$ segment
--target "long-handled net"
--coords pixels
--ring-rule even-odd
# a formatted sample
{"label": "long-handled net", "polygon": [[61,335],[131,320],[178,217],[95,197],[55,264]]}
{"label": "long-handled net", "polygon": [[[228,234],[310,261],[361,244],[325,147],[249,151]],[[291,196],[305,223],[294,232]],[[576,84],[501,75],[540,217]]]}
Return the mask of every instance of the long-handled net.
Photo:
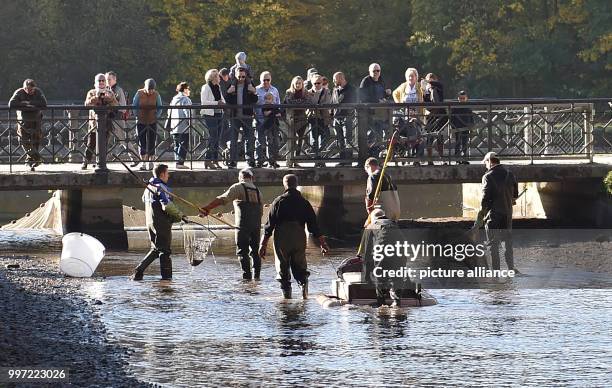
{"label": "long-handled net", "polygon": [[213,243],[216,238],[216,235],[210,231],[210,229],[198,223],[190,222],[189,224],[185,223],[180,224],[183,234],[184,250],[187,258],[191,266],[197,266],[203,262],[210,250]]}

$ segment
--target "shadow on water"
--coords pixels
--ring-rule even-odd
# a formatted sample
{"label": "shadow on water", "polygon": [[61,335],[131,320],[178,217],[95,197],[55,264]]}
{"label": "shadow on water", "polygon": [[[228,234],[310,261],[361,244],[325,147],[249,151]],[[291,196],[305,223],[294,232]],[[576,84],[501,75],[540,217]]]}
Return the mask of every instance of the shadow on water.
{"label": "shadow on water", "polygon": [[522,289],[506,283],[489,290],[433,290],[439,305],[425,308],[399,309],[345,306],[341,308],[324,309],[313,299],[316,294],[327,293],[339,260],[355,251],[335,251],[336,256],[324,257],[315,249],[309,248],[311,275],[311,299],[282,301],[272,260],[264,261],[261,282],[242,282],[238,263],[230,246],[215,251],[215,261],[210,255],[199,267],[191,267],[183,254],[173,254],[174,279],[170,282],[160,281],[158,264],[153,265],[142,282],[130,282],[127,276],[145,253],[109,253],[96,273],[97,279],[84,283],[85,293],[102,302],[98,310],[112,342],[131,349],[128,359],[130,373],[143,381],[179,387],[263,384],[271,386],[283,386],[462,385],[527,385],[536,386],[567,385],[608,386],[612,351],[612,334],[608,319],[612,311],[612,292],[608,289]]}

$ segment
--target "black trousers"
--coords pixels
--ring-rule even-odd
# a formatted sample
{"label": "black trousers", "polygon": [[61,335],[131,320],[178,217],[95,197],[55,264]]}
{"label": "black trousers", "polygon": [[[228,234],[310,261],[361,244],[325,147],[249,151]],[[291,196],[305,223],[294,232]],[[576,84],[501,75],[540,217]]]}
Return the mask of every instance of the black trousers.
{"label": "black trousers", "polygon": [[151,243],[151,248],[143,260],[138,265],[135,270],[136,273],[143,274],[147,267],[152,264],[152,262],[159,258],[160,262],[160,270],[162,279],[172,279],[172,262],[170,257],[171,253],[170,245],[171,243],[171,228],[172,224],[164,225],[167,223],[158,223],[148,227],[148,230]]}
{"label": "black trousers", "polygon": [[485,225],[486,236],[487,238],[486,244],[491,257],[492,267],[493,270],[500,270],[500,260],[499,249],[502,241],[504,242],[505,252],[505,258],[508,269],[514,269],[511,216],[491,212],[489,219]]}

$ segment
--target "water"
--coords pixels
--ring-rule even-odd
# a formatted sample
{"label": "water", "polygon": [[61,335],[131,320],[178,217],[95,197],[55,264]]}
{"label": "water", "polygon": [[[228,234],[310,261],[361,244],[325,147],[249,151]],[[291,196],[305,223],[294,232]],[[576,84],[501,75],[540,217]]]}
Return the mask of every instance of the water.
{"label": "water", "polygon": [[350,307],[323,309],[314,298],[315,294],[327,292],[339,257],[324,258],[311,249],[311,299],[282,301],[271,261],[265,261],[260,283],[242,283],[237,260],[227,253],[213,261],[210,256],[199,267],[191,268],[184,256],[174,255],[174,280],[168,284],[160,283],[157,267],[141,282],[130,282],[126,276],[142,255],[108,256],[100,272],[106,279],[87,283],[87,292],[103,302],[101,316],[114,341],[133,349],[128,359],[132,374],[145,381],[178,387],[262,384],[269,386],[371,386],[375,385],[508,386],[608,386],[612,380],[612,330],[608,321],[612,315],[612,289],[560,290],[520,290],[507,285],[497,290],[432,290],[439,302],[438,306],[399,310]]}

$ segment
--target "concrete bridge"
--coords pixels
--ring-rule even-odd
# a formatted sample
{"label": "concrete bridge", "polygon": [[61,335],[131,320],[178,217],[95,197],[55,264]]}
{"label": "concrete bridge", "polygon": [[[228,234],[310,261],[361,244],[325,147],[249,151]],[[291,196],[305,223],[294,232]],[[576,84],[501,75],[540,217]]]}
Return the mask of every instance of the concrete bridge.
{"label": "concrete bridge", "polygon": [[[0,190],[72,190],[102,188],[134,188],[143,186],[120,163],[110,163],[108,172],[81,171],[77,164],[57,164],[39,167],[35,172],[26,171],[26,168],[14,167],[12,173],[8,171],[8,166],[0,166]],[[518,160],[502,161],[510,166],[520,182],[554,182],[602,179],[612,168],[612,156],[597,156],[592,164],[583,159],[565,159],[552,161],[538,160],[533,163]],[[293,173],[299,176],[301,186],[328,186],[363,185],[367,176],[362,167],[355,164],[351,167],[339,166],[320,168],[314,168],[306,165],[302,168],[254,169],[258,186],[280,186],[284,174]],[[412,166],[396,166],[393,162],[387,169],[397,184],[419,184],[480,183],[484,168],[477,160],[470,165],[441,165],[416,167]],[[171,187],[224,187],[236,180],[238,170],[205,170],[202,162],[195,162],[192,170],[171,170]],[[143,179],[151,177],[151,172],[134,170],[137,175]]]}

